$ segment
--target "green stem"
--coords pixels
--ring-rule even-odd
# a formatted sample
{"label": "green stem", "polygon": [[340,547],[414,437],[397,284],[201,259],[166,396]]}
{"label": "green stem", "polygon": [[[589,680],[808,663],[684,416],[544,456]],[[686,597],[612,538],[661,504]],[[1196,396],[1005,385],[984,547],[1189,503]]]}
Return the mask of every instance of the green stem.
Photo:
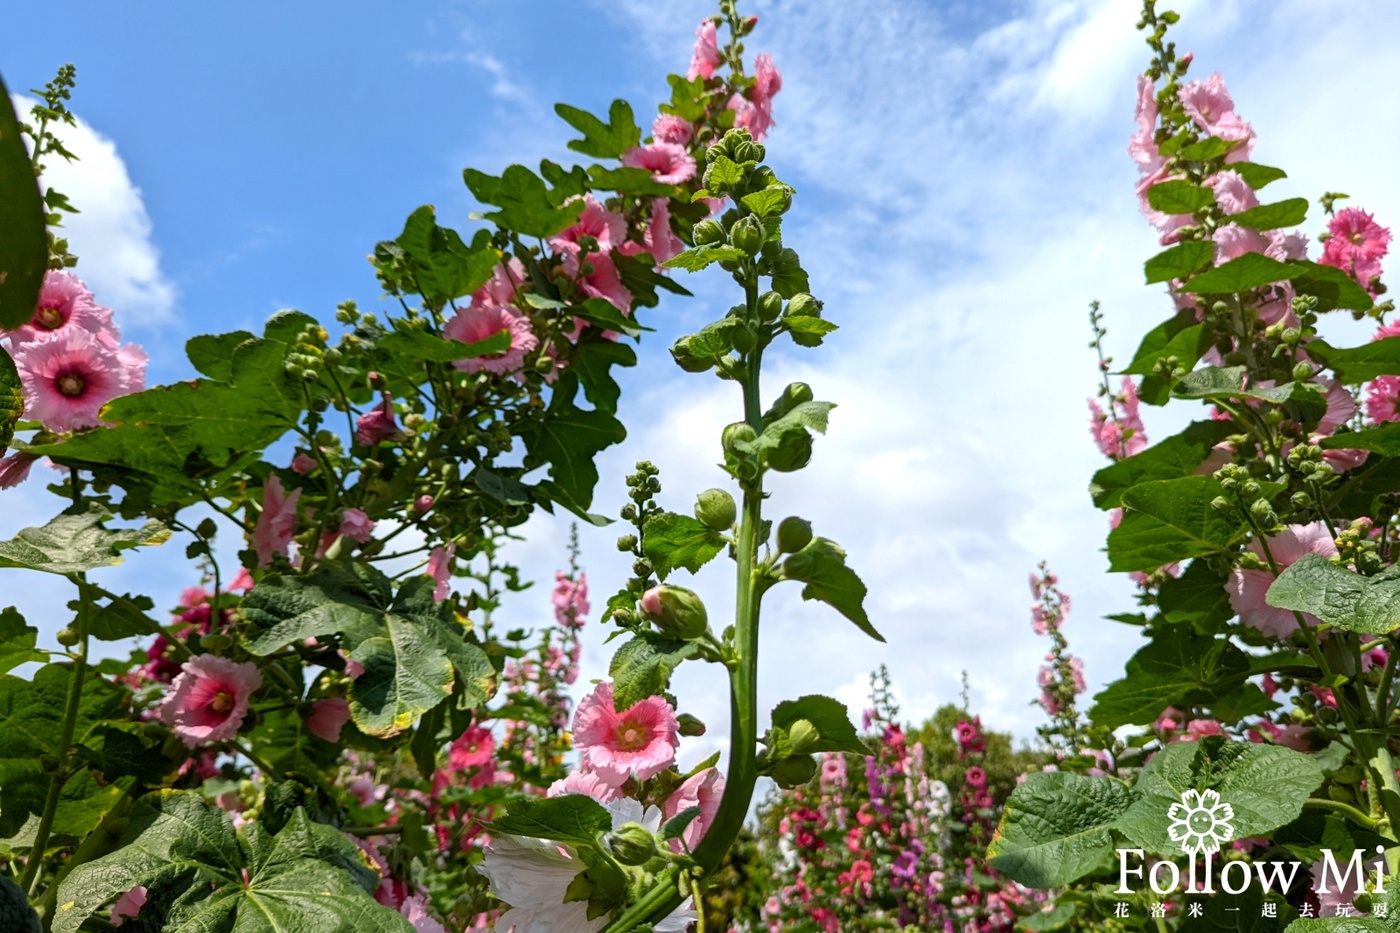
{"label": "green stem", "polygon": [[1340,801],[1323,798],[1309,798],[1304,801],[1304,809],[1327,810],[1336,812],[1344,816],[1359,827],[1371,831],[1375,831],[1377,821],[1355,807]]}
{"label": "green stem", "polygon": [[91,597],[84,573],[78,573],[75,578],[79,591],[79,607],[76,622],[78,640],[74,654],[72,677],[68,690],[58,749],[60,758],[49,788],[29,859],[20,885],[23,890],[32,895],[38,880],[46,848],[54,823],[62,789],[73,773],[68,759],[73,740],[80,708],[87,666]]}
{"label": "green stem", "polygon": [[87,836],[74,852],[66,860],[35,905],[36,911],[44,921],[47,930],[57,901],[59,886],[74,868],[114,851],[122,834],[116,827],[131,810],[134,804],[132,793],[129,788],[102,818],[101,822]]}

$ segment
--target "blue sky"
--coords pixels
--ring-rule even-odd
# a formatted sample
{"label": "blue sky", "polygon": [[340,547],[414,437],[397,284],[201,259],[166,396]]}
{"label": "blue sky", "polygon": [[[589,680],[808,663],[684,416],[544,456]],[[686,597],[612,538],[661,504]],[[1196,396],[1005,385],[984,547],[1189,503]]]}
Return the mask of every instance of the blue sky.
{"label": "blue sky", "polygon": [[[763,0],[746,5],[763,19],[749,50],[770,50],[785,76],[769,158],[799,192],[785,235],[802,253],[839,332],[822,351],[777,356],[770,387],[801,377],[840,406],[808,472],[778,479],[771,514],[801,513],[845,546],[871,586],[870,613],[890,644],[870,643],[830,612],[776,590],[764,632],[766,701],[820,689],[858,704],[868,670],[889,662],[909,718],[956,697],[962,669],[989,725],[1031,735],[1035,671],[1044,649],[1028,631],[1026,573],[1047,557],[1076,601],[1069,636],[1097,684],[1118,676],[1137,634],[1098,617],[1130,608],[1129,584],[1105,574],[1104,521],[1083,490],[1101,461],[1089,441],[1084,403],[1096,379],[1084,313],[1091,298],[1104,301],[1113,353],[1125,360],[1140,333],[1170,313],[1164,296],[1141,285],[1140,265],[1156,245],[1131,195],[1136,173],[1123,148],[1132,127],[1133,76],[1146,61],[1130,0],[1009,0],[996,4]],[[88,160],[53,177],[86,211],[69,226],[85,274],[133,338],[149,346],[158,380],[189,376],[179,345],[191,334],[253,326],[278,308],[295,307],[328,319],[339,300],[378,301],[364,255],[420,204],[435,203],[444,222],[470,227],[460,169],[567,157],[568,129],[551,114],[556,99],[597,110],[621,95],[645,118],[663,94],[665,72],[684,68],[704,3],[616,0],[606,3],[273,4],[67,4],[62,30],[38,4],[12,11],[0,44],[0,69],[13,91],[40,85],[62,61],[75,61]],[[1400,138],[1399,8],[1377,0],[1349,3],[1344,17],[1303,0],[1183,2],[1179,47],[1196,51],[1198,76],[1220,69],[1260,138],[1255,159],[1289,170],[1278,197],[1346,190],[1387,224],[1400,218],[1392,152]],[[738,411],[731,387],[676,371],[663,351],[670,338],[719,314],[732,300],[718,277],[691,282],[699,298],[669,303],[646,319],[658,329],[626,383],[627,445],[603,456],[599,506],[614,512],[630,462],[647,457],[661,465],[667,505],[684,511],[696,491],[717,483],[717,430]],[[717,730],[692,748],[723,741],[724,694],[714,671],[684,671],[677,693]],[[529,575],[545,583],[562,557],[567,527],[541,518],[516,554]],[[141,554],[113,577],[174,601],[178,552]],[[600,597],[627,574],[607,531],[584,531],[584,561]],[[43,520],[52,510],[33,482],[0,512],[0,532]],[[696,584],[715,606],[727,605],[727,569],[714,564]],[[545,593],[536,591],[507,611],[522,622],[546,617]],[[1192,411],[1153,412],[1148,433],[1161,438]],[[584,676],[602,676],[608,655],[593,631]],[[20,602],[37,617],[60,591],[39,587]],[[0,579],[0,603],[18,582]]]}

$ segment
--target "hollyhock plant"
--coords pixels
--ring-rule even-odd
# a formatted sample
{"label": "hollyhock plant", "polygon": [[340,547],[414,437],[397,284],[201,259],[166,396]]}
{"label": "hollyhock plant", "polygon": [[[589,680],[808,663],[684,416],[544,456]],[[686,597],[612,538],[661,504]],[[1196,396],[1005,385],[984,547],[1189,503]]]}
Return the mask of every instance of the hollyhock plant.
{"label": "hollyhock plant", "polygon": [[592,693],[580,700],[574,721],[574,740],[579,750],[581,762],[607,783],[620,786],[633,776],[646,781],[672,765],[679,742],[678,723],[675,710],[660,696],[649,697],[622,711],[615,710],[612,683],[600,682]]}
{"label": "hollyhock plant", "polygon": [[160,709],[162,718],[188,748],[230,739],[236,735],[247,714],[249,698],[262,684],[262,676],[253,663],[237,663],[225,658],[208,655],[198,655],[185,662],[180,673],[174,680]]}
{"label": "hollyhock plant", "polygon": [[587,579],[586,573],[579,572],[576,578],[562,570],[556,571],[552,599],[556,619],[559,625],[569,627],[577,627],[582,625],[590,610]]}
{"label": "hollyhock plant", "polygon": [[259,566],[268,567],[275,555],[287,556],[290,545],[297,526],[297,510],[302,491],[299,487],[287,493],[279,477],[273,473],[267,479],[264,485],[262,508],[257,523],[251,536],[251,543],[258,556]]}
{"label": "hollyhock plant", "polygon": [[[1266,567],[1256,569],[1236,568],[1226,586],[1231,606],[1244,623],[1280,641],[1287,639],[1299,627],[1292,611],[1272,606],[1266,601],[1266,594],[1276,578],[1274,572]],[[1329,557],[1337,557],[1338,551],[1331,531],[1324,522],[1315,522],[1305,525],[1294,525],[1266,538],[1267,553],[1279,570],[1284,570],[1308,553]],[[1251,541],[1249,550],[1261,560],[1265,558],[1265,547],[1259,540]],[[1310,614],[1302,613],[1310,625],[1319,625],[1319,620]]]}
{"label": "hollyhock plant", "polygon": [[470,373],[485,371],[505,376],[517,372],[524,366],[525,355],[538,347],[539,342],[526,318],[517,315],[501,306],[478,306],[474,304],[458,312],[444,327],[443,337],[468,344],[476,343],[505,332],[509,338],[509,347],[503,351],[455,360],[452,365],[460,371]]}
{"label": "hollyhock plant", "polygon": [[436,583],[433,595],[435,600],[440,601],[446,598],[451,591],[451,569],[455,555],[456,547],[455,543],[433,548],[431,552],[426,566],[425,573],[434,579]]}

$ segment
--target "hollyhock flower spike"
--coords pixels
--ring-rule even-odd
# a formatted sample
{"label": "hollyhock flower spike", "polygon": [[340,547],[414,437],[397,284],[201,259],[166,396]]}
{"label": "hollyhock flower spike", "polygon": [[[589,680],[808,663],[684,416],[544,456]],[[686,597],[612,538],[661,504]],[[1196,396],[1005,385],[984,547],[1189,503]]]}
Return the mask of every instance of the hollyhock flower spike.
{"label": "hollyhock flower spike", "polygon": [[622,712],[615,709],[612,683],[602,682],[579,703],[574,720],[574,742],[580,753],[580,761],[610,785],[621,786],[632,776],[646,781],[672,765],[679,742],[679,726],[675,711],[662,697],[647,697]]}
{"label": "hollyhock flower spike", "polygon": [[538,340],[527,318],[515,314],[501,306],[479,307],[474,305],[460,311],[444,325],[443,334],[445,338],[468,344],[480,342],[504,332],[510,337],[507,350],[485,355],[455,360],[452,365],[458,370],[469,373],[484,371],[505,375],[517,372],[524,367],[525,354],[538,348]]}
{"label": "hollyhock flower spike", "polygon": [[251,543],[259,558],[259,565],[264,568],[270,565],[274,555],[287,555],[292,538],[296,529],[297,507],[302,490],[298,488],[287,494],[279,477],[274,474],[269,476],[264,486],[262,510],[251,538]]}
{"label": "hollyhock flower spike", "polygon": [[160,708],[160,715],[186,746],[192,749],[201,745],[229,739],[236,735],[247,713],[249,698],[261,685],[263,678],[253,663],[237,663],[225,658],[209,655],[198,655],[186,660]]}

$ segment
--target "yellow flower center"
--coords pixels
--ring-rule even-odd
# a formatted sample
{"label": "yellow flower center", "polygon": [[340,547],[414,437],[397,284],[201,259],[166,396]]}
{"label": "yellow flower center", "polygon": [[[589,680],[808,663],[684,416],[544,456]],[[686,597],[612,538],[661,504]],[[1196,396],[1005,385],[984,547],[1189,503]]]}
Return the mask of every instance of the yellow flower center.
{"label": "yellow flower center", "polygon": [[59,376],[56,382],[60,392],[69,397],[79,397],[85,389],[86,382],[82,374],[70,372]]}
{"label": "yellow flower center", "polygon": [[216,712],[225,713],[231,710],[234,704],[234,698],[229,692],[221,691],[215,695],[209,706]]}

